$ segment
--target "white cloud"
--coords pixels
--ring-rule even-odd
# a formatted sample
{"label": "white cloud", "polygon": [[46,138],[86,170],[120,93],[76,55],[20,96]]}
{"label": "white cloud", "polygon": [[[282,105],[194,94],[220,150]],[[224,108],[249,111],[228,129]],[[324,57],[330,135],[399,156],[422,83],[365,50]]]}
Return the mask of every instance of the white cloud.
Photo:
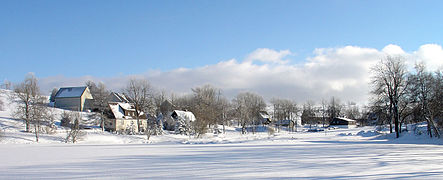
{"label": "white cloud", "polygon": [[265,48],[259,48],[251,53],[246,57],[245,62],[249,62],[258,61],[265,63],[272,63],[281,64],[285,64],[289,62],[288,60],[283,60],[283,58],[287,56],[292,54],[289,50],[285,50],[277,51],[271,49]]}
{"label": "white cloud", "polygon": [[[191,93],[191,88],[207,84],[211,84],[222,89],[228,97],[232,97],[241,91],[254,91],[268,99],[275,97],[291,98],[301,103],[309,99],[319,102],[323,98],[328,99],[332,96],[336,96],[344,102],[351,101],[363,103],[367,102],[369,95],[370,68],[385,55],[402,55],[413,61],[422,60],[432,67],[442,66],[443,51],[441,45],[428,44],[421,46],[416,52],[408,53],[404,52],[400,46],[394,45],[388,45],[381,50],[351,46],[336,48],[319,48],[314,50],[313,56],[308,58],[302,64],[290,64],[286,58],[293,53],[287,50],[279,51],[264,48],[253,51],[242,62],[233,59],[206,66],[191,69],[181,68],[165,72],[161,71],[151,71],[136,76],[145,76],[152,84],[160,89],[164,89],[178,93]],[[111,89],[118,90],[123,88],[129,76],[123,76],[107,78],[99,78],[86,76],[77,78],[66,78],[62,76],[57,76],[41,79],[41,84],[48,93],[53,87],[81,85],[87,80],[102,81]],[[255,60],[263,63],[255,64]]]}
{"label": "white cloud", "polygon": [[382,49],[383,52],[388,54],[391,55],[401,55],[405,54],[405,52],[401,47],[397,45],[390,44],[386,46]]}
{"label": "white cloud", "polygon": [[426,44],[421,46],[418,50],[413,53],[415,57],[416,61],[421,62],[419,61],[425,62],[426,66],[427,66],[428,70],[433,71],[437,70],[438,68],[442,68],[443,62],[443,51],[442,46],[435,44]]}

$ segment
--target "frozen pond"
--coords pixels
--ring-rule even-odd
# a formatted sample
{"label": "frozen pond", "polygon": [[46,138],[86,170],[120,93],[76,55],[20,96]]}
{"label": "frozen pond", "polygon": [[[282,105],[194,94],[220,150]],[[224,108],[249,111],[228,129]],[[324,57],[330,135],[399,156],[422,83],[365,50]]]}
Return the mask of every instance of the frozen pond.
{"label": "frozen pond", "polygon": [[219,144],[127,144],[115,145],[91,144],[0,144],[0,179],[40,178],[44,179],[87,178],[114,179],[141,178],[146,179],[234,179],[240,178],[255,179],[259,178],[308,179],[328,178],[343,179],[379,179],[388,178],[443,179],[443,152],[440,145],[395,143],[389,141],[369,140],[359,136],[345,137],[333,136],[311,138],[294,138],[254,141],[241,143]]}

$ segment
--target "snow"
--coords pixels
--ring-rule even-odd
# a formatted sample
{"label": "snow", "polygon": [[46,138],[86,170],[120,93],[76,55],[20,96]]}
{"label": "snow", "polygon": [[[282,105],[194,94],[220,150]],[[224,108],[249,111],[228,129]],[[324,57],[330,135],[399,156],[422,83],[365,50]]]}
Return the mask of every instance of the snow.
{"label": "snow", "polygon": [[123,118],[124,116],[124,112],[120,105],[120,103],[115,103],[117,104],[109,104],[109,106],[111,110],[115,117],[116,118]]}
{"label": "snow", "polygon": [[[10,113],[17,105],[8,101],[4,90],[0,90],[0,99],[7,104],[0,113],[0,128],[3,133],[0,139],[0,179],[167,179],[443,179],[443,161],[442,140],[428,138],[425,133],[415,136],[422,126],[410,127],[408,132],[402,133],[401,138],[396,139],[394,134],[388,134],[385,129],[373,127],[361,127],[350,129],[334,129],[321,132],[307,132],[307,127],[297,132],[289,132],[284,129],[276,132],[272,135],[268,134],[265,128],[260,128],[261,132],[242,135],[239,127],[226,127],[226,134],[207,133],[201,138],[170,133],[166,131],[164,135],[151,137],[148,141],[145,135],[119,135],[100,131],[98,127],[83,131],[87,134],[76,144],[64,143],[67,130],[59,126],[55,134],[41,134],[40,142],[36,144],[33,133],[24,133],[24,123],[11,117]],[[54,109],[57,114],[63,110]]]}
{"label": "snow", "polygon": [[180,119],[181,118],[186,121],[191,122],[195,121],[196,119],[193,113],[189,111],[174,110],[174,111],[177,115]]}
{"label": "snow", "polygon": [[343,117],[339,117],[336,119],[338,119],[350,122],[355,122],[355,120],[350,119]]}
{"label": "snow", "polygon": [[[0,145],[0,157],[3,161],[0,165],[0,179],[32,178],[53,179],[77,178],[124,179],[146,178],[151,179],[255,179],[259,178],[268,179],[282,178],[287,179],[299,178],[304,179],[320,179],[324,178],[341,179],[384,179],[388,178],[439,179],[443,178],[443,153],[440,149],[442,145],[430,144],[402,143],[389,140],[371,140],[366,137],[357,135],[355,131],[345,131],[355,135],[345,136],[337,136],[334,131],[328,134],[320,133],[283,133],[273,137],[262,135],[231,136],[225,139],[233,142],[213,141],[206,139],[189,139],[196,141],[192,143],[180,143],[161,140],[153,143],[119,144],[110,144],[110,142],[95,142],[91,144],[4,144]],[[96,140],[101,138],[91,137]]]}

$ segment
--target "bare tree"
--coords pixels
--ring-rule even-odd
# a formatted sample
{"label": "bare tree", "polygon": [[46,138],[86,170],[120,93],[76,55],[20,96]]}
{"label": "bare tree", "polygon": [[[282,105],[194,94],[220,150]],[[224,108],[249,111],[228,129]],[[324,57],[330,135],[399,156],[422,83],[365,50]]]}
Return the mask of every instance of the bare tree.
{"label": "bare tree", "polygon": [[201,87],[193,88],[192,90],[194,94],[193,100],[194,102],[192,110],[196,117],[196,121],[194,123],[194,130],[198,137],[206,132],[208,126],[215,125],[217,118],[217,100],[218,96],[217,89],[209,85],[205,85]]}
{"label": "bare tree", "polygon": [[161,135],[163,132],[162,125],[163,124],[159,123],[159,120],[153,116],[148,116],[147,123],[147,125],[144,133],[146,134],[147,138],[148,141],[152,135]]}
{"label": "bare tree", "polygon": [[315,122],[316,120],[315,110],[314,106],[314,102],[309,100],[303,104],[303,108],[301,118],[302,122],[306,124],[311,124]]}
{"label": "bare tree", "polygon": [[372,94],[375,96],[382,96],[389,100],[389,111],[392,116],[394,120],[396,135],[397,139],[399,136],[399,124],[400,116],[399,107],[400,101],[405,94],[408,84],[407,77],[407,72],[406,67],[404,63],[404,58],[400,56],[394,57],[388,56],[385,58],[381,59],[379,63],[372,67],[372,72],[373,74],[371,83],[373,87]]}
{"label": "bare tree", "polygon": [[428,133],[432,138],[432,131],[434,131],[435,136],[439,137],[440,135],[439,131],[434,120],[434,113],[430,107],[431,101],[435,95],[433,93],[432,83],[436,82],[432,74],[426,71],[426,66],[422,63],[418,63],[415,67],[416,74],[412,75],[411,80],[411,93],[412,100],[416,102],[418,108],[419,118],[427,122],[427,127]]}
{"label": "bare tree", "polygon": [[346,107],[344,109],[344,114],[347,118],[354,119],[356,120],[361,118],[361,114],[360,109],[356,103],[354,102],[347,102]]}
{"label": "bare tree", "polygon": [[431,95],[428,106],[433,117],[432,119],[439,119],[438,123],[437,121],[439,128],[443,128],[443,69],[442,69],[435,71],[435,72],[433,76],[431,88]]}
{"label": "bare tree", "polygon": [[283,99],[275,98],[271,100],[271,104],[272,102],[274,109],[274,111],[273,115],[275,120],[279,122],[275,123],[277,124],[277,129],[280,129],[280,125],[282,124],[282,120],[289,120],[290,125],[289,123],[288,125],[291,131],[293,129],[295,125],[293,120],[295,119],[299,110],[298,111],[297,105],[294,101],[286,99]]}
{"label": "bare tree", "polygon": [[323,127],[325,127],[326,122],[326,118],[328,111],[327,112],[328,108],[328,104],[327,100],[323,99],[321,101],[321,111],[322,117]]}
{"label": "bare tree", "polygon": [[327,111],[329,116],[329,120],[333,120],[331,119],[341,116],[343,106],[341,104],[339,99],[333,96],[329,102]]}
{"label": "bare tree", "polygon": [[259,112],[265,110],[266,106],[266,104],[262,96],[253,93],[247,92],[243,92],[245,93],[239,93],[235,98],[233,101],[234,107],[239,121],[242,127],[242,134],[246,134],[246,126],[248,125],[252,125],[252,132],[255,133],[255,126],[259,116]]}
{"label": "bare tree", "polygon": [[58,88],[54,88],[51,92],[50,99],[49,98],[50,102],[55,102],[55,97],[58,91]]}
{"label": "bare tree", "polygon": [[171,97],[171,102],[177,109],[186,110],[191,110],[193,108],[194,104],[194,95],[192,94],[188,94],[180,96],[174,95],[174,93]]}
{"label": "bare tree", "polygon": [[223,129],[223,134],[226,131],[225,126],[228,125],[228,121],[230,117],[231,107],[231,105],[228,99],[222,95],[220,90],[219,89],[218,93],[216,105],[216,121],[217,123],[222,125]]}
{"label": "bare tree", "polygon": [[13,100],[18,99],[19,103],[18,109],[14,112],[14,116],[25,121],[26,128],[25,132],[30,132],[30,126],[32,118],[32,110],[33,104],[37,102],[40,98],[39,89],[37,84],[37,80],[33,74],[28,74],[23,82],[19,84],[14,86],[14,94],[12,97]]}
{"label": "bare tree", "polygon": [[155,115],[159,116],[160,114],[163,115],[164,115],[168,112],[166,111],[171,111],[172,105],[169,101],[168,99],[165,91],[161,91],[159,92],[154,94],[153,99],[153,103],[155,107]]}
{"label": "bare tree", "polygon": [[91,105],[94,112],[95,112],[99,113],[100,119],[100,126],[103,132],[105,128],[104,126],[106,118],[105,113],[109,108],[108,103],[108,98],[110,93],[106,88],[103,82],[99,82],[97,86],[94,82],[90,81],[89,80],[86,84],[90,90],[91,94],[93,97]]}
{"label": "bare tree", "polygon": [[67,144],[69,142],[75,143],[82,137],[83,137],[85,133],[81,130],[80,126],[81,116],[80,112],[71,112],[68,116],[70,124],[70,129],[67,133],[67,136],[65,140]]}
{"label": "bare tree", "polygon": [[12,86],[12,83],[9,81],[5,79],[2,86],[4,89],[10,90]]}
{"label": "bare tree", "polygon": [[42,130],[42,126],[47,125],[47,120],[51,119],[51,115],[48,110],[47,103],[47,98],[40,94],[40,90],[37,83],[37,80],[33,74],[28,74],[23,82],[19,84],[14,87],[14,95],[11,97],[14,99],[18,99],[18,109],[14,112],[14,116],[20,119],[25,120],[26,128],[26,132],[30,132],[31,125],[34,125],[34,130],[35,136],[37,143],[39,140],[39,135]]}
{"label": "bare tree", "polygon": [[132,78],[128,83],[125,89],[124,90],[125,95],[126,95],[131,99],[134,104],[135,108],[135,116],[136,114],[138,132],[140,133],[142,129],[141,126],[140,118],[140,114],[142,110],[146,109],[152,105],[153,88],[152,87],[146,79],[136,79]]}

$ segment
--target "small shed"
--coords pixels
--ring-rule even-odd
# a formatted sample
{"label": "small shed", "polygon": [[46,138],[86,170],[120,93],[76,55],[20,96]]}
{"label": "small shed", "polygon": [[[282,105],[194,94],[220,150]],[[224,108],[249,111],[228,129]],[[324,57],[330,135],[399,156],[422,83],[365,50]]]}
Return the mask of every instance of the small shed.
{"label": "small shed", "polygon": [[82,87],[63,87],[59,89],[55,96],[55,100],[54,107],[69,110],[79,111],[83,111],[87,109],[87,105],[89,101],[93,99],[93,98],[88,87],[84,86]]}
{"label": "small shed", "polygon": [[335,117],[337,118],[332,118],[334,119],[330,122],[330,126],[342,127],[346,128],[355,127],[356,125],[356,120],[354,120],[342,117]]}
{"label": "small shed", "polygon": [[257,123],[261,124],[265,124],[266,125],[271,123],[271,118],[269,114],[265,111],[260,111],[259,114],[259,122]]}

